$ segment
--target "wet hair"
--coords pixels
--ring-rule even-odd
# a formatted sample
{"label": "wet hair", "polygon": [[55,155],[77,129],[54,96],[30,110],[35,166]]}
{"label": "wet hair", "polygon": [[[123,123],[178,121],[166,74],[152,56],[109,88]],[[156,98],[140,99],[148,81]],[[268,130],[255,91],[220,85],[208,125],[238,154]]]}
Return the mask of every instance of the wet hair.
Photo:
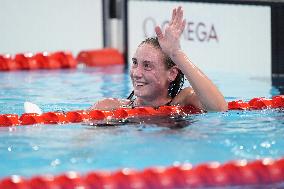
{"label": "wet hair", "polygon": [[[172,98],[174,98],[181,90],[184,83],[184,75],[178,68],[178,73],[174,81],[171,82],[168,89],[168,95]],[[150,37],[152,38],[147,38],[143,41],[141,42],[139,46],[140,46],[143,44],[149,44],[163,52],[162,49],[158,41],[158,38],[156,37]],[[169,69],[176,65],[171,59],[169,56],[164,53],[163,53],[165,58],[165,62],[167,69]],[[132,91],[130,95],[129,95],[127,99],[131,99],[134,95],[134,91]]]}

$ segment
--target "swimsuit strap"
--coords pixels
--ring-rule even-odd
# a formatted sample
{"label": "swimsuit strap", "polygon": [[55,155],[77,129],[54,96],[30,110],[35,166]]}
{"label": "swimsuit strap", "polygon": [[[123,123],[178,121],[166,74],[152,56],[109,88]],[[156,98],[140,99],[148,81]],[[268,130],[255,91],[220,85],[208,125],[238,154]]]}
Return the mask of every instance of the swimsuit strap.
{"label": "swimsuit strap", "polygon": [[170,106],[173,100],[172,98],[169,102],[164,105],[165,106]]}
{"label": "swimsuit strap", "polygon": [[131,108],[134,108],[135,107],[134,104],[135,99],[130,99],[130,102],[127,106]]}
{"label": "swimsuit strap", "polygon": [[[127,107],[134,108],[135,106],[134,107],[134,102],[136,98],[132,99],[132,98],[134,95],[134,91],[132,91],[128,97],[126,98],[130,100],[130,102],[127,106]],[[164,105],[162,106],[170,106],[173,100],[173,98],[171,98],[171,100]]]}
{"label": "swimsuit strap", "polygon": [[127,98],[127,99],[131,100],[134,95],[134,91],[132,91]]}

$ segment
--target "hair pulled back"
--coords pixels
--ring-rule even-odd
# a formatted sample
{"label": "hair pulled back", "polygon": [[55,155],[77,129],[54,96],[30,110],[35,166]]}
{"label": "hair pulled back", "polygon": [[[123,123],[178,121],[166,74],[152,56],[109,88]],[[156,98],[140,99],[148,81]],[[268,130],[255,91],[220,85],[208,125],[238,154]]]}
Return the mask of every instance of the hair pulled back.
{"label": "hair pulled back", "polygon": [[[184,74],[179,70],[178,69],[178,73],[174,81],[171,82],[168,88],[168,95],[172,98],[173,98],[180,92],[182,87],[184,83]],[[143,44],[149,44],[158,49],[162,51],[162,49],[160,45],[157,37],[150,37],[152,38],[147,38],[143,41],[141,42],[139,46]],[[167,68],[168,69],[169,69],[176,65],[171,59],[169,56],[164,53],[164,61]],[[129,99],[131,99],[134,95],[134,91],[132,91],[128,98]]]}

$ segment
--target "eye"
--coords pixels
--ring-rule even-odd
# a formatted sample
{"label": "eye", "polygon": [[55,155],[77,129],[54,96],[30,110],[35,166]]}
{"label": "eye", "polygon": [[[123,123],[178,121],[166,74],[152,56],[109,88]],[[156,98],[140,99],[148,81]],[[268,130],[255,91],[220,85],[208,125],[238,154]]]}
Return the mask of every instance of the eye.
{"label": "eye", "polygon": [[132,65],[133,67],[137,67],[138,63],[136,58],[135,60],[133,57],[132,61]]}
{"label": "eye", "polygon": [[152,66],[153,67],[151,63],[147,62],[144,62],[143,66],[144,64],[144,69],[148,71],[152,70]]}

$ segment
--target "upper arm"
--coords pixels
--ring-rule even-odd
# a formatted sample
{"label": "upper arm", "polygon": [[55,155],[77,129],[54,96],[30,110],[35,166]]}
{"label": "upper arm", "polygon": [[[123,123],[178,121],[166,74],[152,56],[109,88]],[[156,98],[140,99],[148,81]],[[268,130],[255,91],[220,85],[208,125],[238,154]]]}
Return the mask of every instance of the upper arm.
{"label": "upper arm", "polygon": [[187,87],[183,89],[182,89],[174,99],[172,103],[172,104],[177,105],[185,106],[186,105],[191,105],[197,108],[204,110],[204,108],[201,103],[198,97],[194,91],[191,87]]}

